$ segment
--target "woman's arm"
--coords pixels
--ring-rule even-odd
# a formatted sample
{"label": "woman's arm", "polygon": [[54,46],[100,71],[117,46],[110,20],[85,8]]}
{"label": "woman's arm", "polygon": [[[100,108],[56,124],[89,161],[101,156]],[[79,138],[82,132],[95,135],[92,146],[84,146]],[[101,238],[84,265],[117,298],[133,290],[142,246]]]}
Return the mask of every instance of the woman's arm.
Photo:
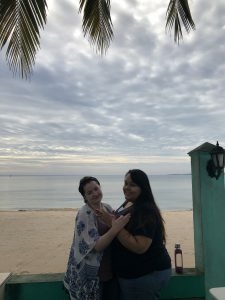
{"label": "woman's arm", "polygon": [[134,235],[130,234],[127,230],[123,228],[118,234],[117,237],[121,244],[130,251],[138,254],[142,254],[146,252],[151,245],[152,241],[152,239],[148,237],[140,235]]}
{"label": "woman's arm", "polygon": [[94,248],[95,248],[95,250],[99,252],[104,250],[112,241],[121,230],[128,222],[130,218],[130,214],[125,215],[127,216],[120,216],[120,217],[116,219],[112,219],[111,227],[110,228],[104,235],[100,236],[100,237],[97,241]]}

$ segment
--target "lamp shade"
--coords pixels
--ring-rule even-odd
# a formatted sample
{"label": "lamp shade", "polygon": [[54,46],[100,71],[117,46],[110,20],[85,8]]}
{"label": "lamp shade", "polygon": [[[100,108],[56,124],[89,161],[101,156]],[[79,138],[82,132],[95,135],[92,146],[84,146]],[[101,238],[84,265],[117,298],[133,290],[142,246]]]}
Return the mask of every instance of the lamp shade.
{"label": "lamp shade", "polygon": [[223,169],[224,167],[224,155],[225,153],[223,148],[219,146],[218,140],[217,143],[216,147],[212,150],[211,155],[212,160],[215,168],[218,169]]}

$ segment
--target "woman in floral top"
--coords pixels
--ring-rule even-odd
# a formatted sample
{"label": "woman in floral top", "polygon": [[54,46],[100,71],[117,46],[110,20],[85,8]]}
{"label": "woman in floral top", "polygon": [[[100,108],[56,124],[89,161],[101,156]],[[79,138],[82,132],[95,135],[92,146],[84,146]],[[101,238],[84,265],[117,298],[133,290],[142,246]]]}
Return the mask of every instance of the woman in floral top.
{"label": "woman in floral top", "polygon": [[101,202],[103,197],[99,181],[94,177],[87,176],[80,180],[79,191],[83,197],[86,204],[80,208],[76,217],[74,236],[71,248],[66,272],[64,280],[64,284],[70,295],[70,300],[105,300],[116,299],[115,290],[116,292],[116,284],[112,272],[111,267],[110,244],[115,237],[128,222],[130,218],[130,215],[122,216],[116,219],[112,218],[111,224],[107,225],[100,217],[101,211],[113,212],[110,206]]}

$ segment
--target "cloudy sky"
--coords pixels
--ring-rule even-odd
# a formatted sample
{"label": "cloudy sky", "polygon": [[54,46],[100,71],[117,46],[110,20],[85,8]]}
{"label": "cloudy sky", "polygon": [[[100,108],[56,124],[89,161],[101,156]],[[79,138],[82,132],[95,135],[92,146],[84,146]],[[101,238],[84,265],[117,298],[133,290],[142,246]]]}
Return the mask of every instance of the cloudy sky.
{"label": "cloudy sky", "polygon": [[134,167],[141,168],[150,174],[187,173],[191,171],[190,158],[187,153],[205,142],[216,144],[217,139],[224,148],[225,146],[225,0],[218,0],[214,3],[210,0],[191,0],[190,6],[196,26],[196,31],[184,36],[184,40],[177,46],[173,41],[173,37],[165,33],[165,14],[169,0],[160,1],[138,0],[111,0],[112,17],[115,37],[106,56],[98,56],[83,36],[81,28],[81,17],[78,13],[78,1],[70,0],[48,0],[48,23],[41,35],[41,49],[38,53],[33,75],[30,81],[14,78],[8,69],[2,51],[0,59],[0,174],[120,174]]}

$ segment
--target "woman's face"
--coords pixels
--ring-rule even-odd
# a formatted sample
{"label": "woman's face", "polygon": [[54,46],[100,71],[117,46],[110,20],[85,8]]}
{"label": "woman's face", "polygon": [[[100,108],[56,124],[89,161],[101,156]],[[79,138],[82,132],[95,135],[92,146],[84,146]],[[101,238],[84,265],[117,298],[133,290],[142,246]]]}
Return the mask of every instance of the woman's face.
{"label": "woman's face", "polygon": [[141,193],[141,188],[136,184],[132,181],[130,174],[127,174],[125,177],[124,183],[123,190],[125,197],[125,199],[131,202],[135,202],[135,201],[139,196]]}
{"label": "woman's face", "polygon": [[92,181],[88,183],[84,186],[84,198],[87,204],[88,204],[92,207],[99,208],[100,202],[101,204],[102,196],[103,196],[102,193],[101,188],[96,181]]}

